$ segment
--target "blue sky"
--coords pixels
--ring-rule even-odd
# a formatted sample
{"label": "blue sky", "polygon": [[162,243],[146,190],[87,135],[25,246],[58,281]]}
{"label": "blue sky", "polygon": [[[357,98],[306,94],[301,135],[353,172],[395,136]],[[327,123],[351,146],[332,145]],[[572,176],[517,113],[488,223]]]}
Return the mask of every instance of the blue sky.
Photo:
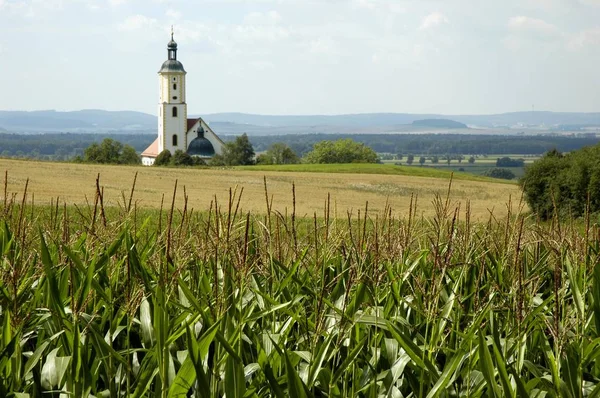
{"label": "blue sky", "polygon": [[170,26],[175,24],[175,38],[179,45],[179,57],[187,72],[189,113],[240,112],[268,114],[327,114],[381,112],[468,114],[495,113],[534,109],[538,110],[600,112],[600,0],[197,0],[0,0],[0,110],[83,109],[136,110],[156,114],[158,95],[157,71],[166,57]]}

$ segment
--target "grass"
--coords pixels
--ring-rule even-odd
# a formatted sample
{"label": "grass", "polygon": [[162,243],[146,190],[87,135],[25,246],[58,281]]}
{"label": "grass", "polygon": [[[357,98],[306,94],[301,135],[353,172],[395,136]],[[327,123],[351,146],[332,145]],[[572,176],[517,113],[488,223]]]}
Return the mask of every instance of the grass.
{"label": "grass", "polygon": [[[323,202],[330,198],[333,213],[341,217],[349,210],[355,212],[368,202],[372,212],[383,212],[387,204],[397,211],[407,212],[414,195],[423,205],[418,216],[430,217],[434,214],[431,204],[436,194],[445,194],[451,172],[405,167],[392,167],[377,165],[316,165],[309,167],[301,165],[291,171],[278,171],[285,168],[219,169],[192,169],[145,167],[134,167],[26,161],[0,159],[0,169],[8,172],[8,190],[15,193],[22,192],[27,181],[34,203],[45,205],[56,201],[85,206],[93,201],[96,188],[96,179],[100,174],[100,182],[104,190],[104,202],[107,207],[116,207],[123,203],[123,198],[131,189],[132,182],[136,177],[136,203],[139,208],[158,208],[166,206],[166,200],[172,191],[174,182],[178,180],[180,190],[185,190],[190,208],[206,210],[215,199],[220,203],[227,203],[230,188],[237,188],[245,190],[240,203],[241,210],[264,214],[264,177],[269,185],[269,195],[273,195],[273,209],[285,214],[291,212],[290,202],[292,186],[296,187],[296,211],[298,215],[322,214]],[[498,217],[507,213],[506,204],[510,198],[521,197],[518,185],[485,178],[475,179],[458,172],[455,176],[452,198],[454,202],[460,202],[464,205],[470,200],[473,219],[487,219],[492,209]],[[369,170],[378,174],[357,173],[358,170]],[[182,207],[183,197],[178,197],[176,205]],[[409,173],[410,175],[380,173],[388,171],[394,173]],[[326,172],[313,172],[319,169]]]}
{"label": "grass", "polygon": [[99,184],[88,205],[72,208],[62,201],[46,207],[33,204],[33,191],[23,190],[14,195],[7,188],[0,209],[0,396],[7,397],[244,397],[594,397],[600,395],[600,227],[589,215],[581,222],[560,219],[543,225],[524,213],[523,205],[508,203],[506,218],[490,214],[484,222],[474,222],[469,204],[456,206],[450,191],[432,196],[433,216],[419,218],[420,208],[413,199],[406,215],[388,207],[374,214],[366,203],[358,211],[336,214],[327,199],[318,215],[302,219],[295,211],[296,195],[291,190],[288,214],[273,210],[269,183],[263,187],[263,213],[240,211],[241,191],[232,190],[224,201],[216,201],[194,212],[179,183],[172,187],[161,210],[142,210],[135,204],[144,193],[131,185],[117,208],[102,207],[107,190]]}
{"label": "grass", "polygon": [[[418,163],[413,166],[398,166],[391,164],[307,164],[285,165],[267,165],[239,166],[234,169],[241,170],[275,171],[286,172],[334,173],[360,174],[396,175],[429,178],[434,178],[449,179],[452,173],[450,171],[425,167],[413,167],[418,165]],[[468,173],[455,172],[453,178],[457,180],[502,183],[512,183],[507,181],[500,181],[485,177],[473,175]]]}

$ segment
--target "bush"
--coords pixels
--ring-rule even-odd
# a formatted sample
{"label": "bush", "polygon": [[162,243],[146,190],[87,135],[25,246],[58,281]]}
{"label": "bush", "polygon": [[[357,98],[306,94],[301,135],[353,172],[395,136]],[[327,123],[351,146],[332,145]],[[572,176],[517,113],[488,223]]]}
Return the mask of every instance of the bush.
{"label": "bush", "polygon": [[170,164],[172,156],[169,150],[166,149],[161,152],[158,155],[155,160],[154,165],[157,166],[165,166]]}
{"label": "bush", "polygon": [[523,167],[524,165],[524,160],[522,159],[512,159],[509,157],[501,157],[503,158],[498,158],[496,162],[496,167]]}
{"label": "bush", "polygon": [[222,155],[216,154],[209,160],[208,164],[209,166],[218,167],[226,166],[225,160],[224,159]]}
{"label": "bush", "polygon": [[507,169],[499,168],[488,169],[484,174],[484,175],[492,178],[505,179],[510,180],[515,178],[515,176],[513,172]]}
{"label": "bush", "polygon": [[172,165],[177,166],[190,166],[194,164],[194,161],[192,157],[188,153],[183,151],[184,150],[176,150],[171,160]]}
{"label": "bush", "polygon": [[369,147],[363,144],[348,138],[349,139],[341,139],[334,141],[322,141],[315,144],[312,151],[306,154],[304,159],[306,163],[318,163],[322,164],[329,163],[377,163],[378,159],[377,154]]}

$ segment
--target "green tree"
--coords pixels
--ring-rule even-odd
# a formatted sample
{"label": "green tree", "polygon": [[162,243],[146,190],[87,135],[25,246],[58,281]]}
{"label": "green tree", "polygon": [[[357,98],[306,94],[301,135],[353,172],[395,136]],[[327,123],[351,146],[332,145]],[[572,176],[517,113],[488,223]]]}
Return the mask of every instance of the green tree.
{"label": "green tree", "polygon": [[90,163],[113,164],[140,164],[140,159],[134,149],[128,145],[124,145],[118,141],[106,137],[100,144],[94,143],[86,148],[84,152],[83,161]]}
{"label": "green tree", "polygon": [[369,147],[361,143],[356,142],[349,138],[347,139],[341,139],[334,141],[321,141],[314,144],[313,150],[305,155],[304,160],[307,163],[376,163],[378,160],[377,154]]}
{"label": "green tree", "polygon": [[128,145],[124,145],[121,152],[119,156],[119,164],[139,164],[141,161],[140,157],[137,153],[134,148]]}
{"label": "green tree", "polygon": [[273,143],[266,152],[262,154],[257,157],[257,164],[294,164],[299,163],[300,160],[294,151],[287,145],[283,143]]}
{"label": "green tree", "polygon": [[426,158],[423,156],[422,155],[419,159],[419,162],[422,167],[426,161]]}
{"label": "green tree", "polygon": [[524,165],[524,159],[513,159],[509,157],[501,157],[503,158],[498,158],[496,162],[496,167],[523,167]]}
{"label": "green tree", "polygon": [[193,164],[195,166],[206,166],[207,164],[205,160],[197,156],[192,156]]}
{"label": "green tree", "polygon": [[600,196],[596,193],[600,191],[600,145],[595,145],[564,155],[556,150],[550,151],[537,161],[525,168],[525,173],[520,183],[524,192],[524,196],[530,208],[542,219],[549,219],[555,214],[560,216],[564,215],[578,217],[584,214],[588,205],[589,197],[589,212],[594,213],[600,211]]}
{"label": "green tree", "polygon": [[470,156],[468,160],[469,165],[470,164],[474,164],[475,162],[475,158],[474,156]]}
{"label": "green tree", "polygon": [[171,159],[171,164],[175,166],[190,166],[194,164],[194,159],[188,153],[183,151],[184,150],[176,150]]}
{"label": "green tree", "polygon": [[440,163],[439,162],[439,157],[436,155],[435,155],[431,157],[431,163],[436,164]]}
{"label": "green tree", "polygon": [[414,161],[414,155],[410,154],[409,154],[407,158],[407,164],[412,165],[412,164]]}
{"label": "green tree", "polygon": [[515,176],[513,172],[507,169],[501,168],[493,168],[488,170],[483,174],[486,176],[494,178],[511,180],[510,179],[515,179]]}
{"label": "green tree", "polygon": [[161,152],[158,155],[155,159],[154,165],[157,166],[165,166],[170,164],[172,156],[169,150],[166,149]]}
{"label": "green tree", "polygon": [[209,160],[208,165],[211,166],[217,167],[222,166],[226,166],[225,161],[222,155],[218,154],[216,154]]}
{"label": "green tree", "polygon": [[464,156],[461,154],[460,154],[456,156],[457,159],[459,164],[463,162],[461,161],[464,160]]}
{"label": "green tree", "polygon": [[222,157],[224,164],[229,166],[242,165],[250,165],[254,164],[254,159],[255,153],[252,145],[250,142],[246,133],[241,136],[238,136],[233,142],[229,142],[224,145]]}

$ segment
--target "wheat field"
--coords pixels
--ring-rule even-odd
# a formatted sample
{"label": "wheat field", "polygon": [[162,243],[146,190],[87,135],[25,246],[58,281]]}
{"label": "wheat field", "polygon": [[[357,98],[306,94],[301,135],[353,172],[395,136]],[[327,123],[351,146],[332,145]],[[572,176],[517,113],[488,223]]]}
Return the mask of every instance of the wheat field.
{"label": "wheat field", "polygon": [[[262,171],[230,169],[193,169],[96,165],[0,159],[0,167],[8,196],[21,197],[27,182],[30,199],[37,204],[48,204],[57,199],[66,205],[92,203],[96,192],[96,180],[99,174],[99,184],[104,191],[104,206],[117,206],[129,195],[135,178],[135,205],[142,208],[158,208],[172,196],[176,180],[181,193],[187,194],[189,207],[199,211],[209,210],[212,202],[226,203],[230,190],[243,191],[239,207],[244,211],[266,212],[265,179],[269,200],[273,201],[272,209],[283,213],[292,211],[294,186],[296,213],[300,216],[320,215],[329,196],[332,211],[344,216],[348,211],[356,212],[368,203],[370,211],[382,211],[387,203],[396,213],[408,212],[411,201],[417,198],[418,206],[417,215],[427,217],[434,214],[432,202],[436,194],[446,195],[450,179],[396,175]],[[507,202],[518,203],[521,194],[519,187],[515,184],[461,180],[453,180],[451,190],[451,197],[455,205],[465,206],[469,201],[473,219],[486,220],[492,213],[496,217],[503,217],[507,212]],[[177,205],[181,207],[184,195],[179,195]]]}

